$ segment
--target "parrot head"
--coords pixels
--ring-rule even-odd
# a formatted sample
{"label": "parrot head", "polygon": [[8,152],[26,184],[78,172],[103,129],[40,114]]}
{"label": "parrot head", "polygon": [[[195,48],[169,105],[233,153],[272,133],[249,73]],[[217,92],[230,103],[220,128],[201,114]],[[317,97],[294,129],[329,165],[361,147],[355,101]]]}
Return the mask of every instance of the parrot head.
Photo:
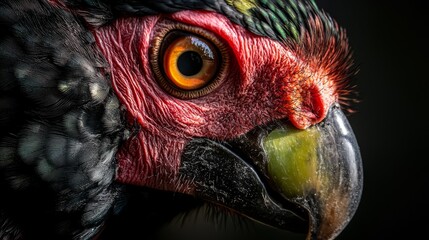
{"label": "parrot head", "polygon": [[[351,219],[357,209],[362,189],[362,173],[361,158],[357,141],[344,113],[350,93],[349,80],[355,71],[345,31],[311,0],[233,0],[175,1],[168,0],[130,1],[71,1],[51,0],[48,5],[79,17],[94,38],[94,47],[108,65],[95,70],[108,76],[108,83],[112,90],[112,101],[106,101],[106,109],[116,109],[120,119],[107,118],[103,120],[104,127],[114,126],[122,135],[119,145],[104,153],[100,159],[114,159],[114,181],[120,184],[138,186],[191,195],[268,225],[295,232],[307,233],[307,239],[334,239]],[[103,99],[107,95],[99,83],[89,85],[89,95],[96,99]],[[101,171],[92,172],[92,177],[106,174]]]}
{"label": "parrot head", "polygon": [[[122,145],[117,154],[117,181],[124,183],[189,194],[228,208],[254,219],[276,227],[298,231],[309,231],[309,239],[330,239],[337,235],[350,219],[355,211],[360,197],[362,176],[357,142],[339,104],[347,93],[346,82],[352,71],[350,54],[344,32],[328,16],[309,1],[286,2],[278,1],[206,1],[201,9],[192,9],[185,4],[163,14],[115,19],[109,26],[98,28],[95,32],[97,43],[110,65],[113,88],[125,109],[128,124],[137,128]],[[151,3],[147,7],[168,8],[168,3]],[[210,5],[217,5],[214,11],[206,11]],[[144,8],[140,2],[133,7]]]}

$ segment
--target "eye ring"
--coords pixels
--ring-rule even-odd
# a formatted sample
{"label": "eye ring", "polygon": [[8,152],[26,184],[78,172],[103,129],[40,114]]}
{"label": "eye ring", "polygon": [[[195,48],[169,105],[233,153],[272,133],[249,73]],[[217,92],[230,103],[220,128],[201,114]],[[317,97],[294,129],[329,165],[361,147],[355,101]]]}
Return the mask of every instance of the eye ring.
{"label": "eye ring", "polygon": [[204,29],[179,23],[175,23],[166,20],[158,26],[161,30],[153,37],[153,42],[150,54],[150,62],[156,79],[161,88],[172,96],[182,99],[191,99],[200,97],[208,94],[213,91],[224,81],[226,69],[229,64],[229,57],[226,46],[219,38],[212,33]]}

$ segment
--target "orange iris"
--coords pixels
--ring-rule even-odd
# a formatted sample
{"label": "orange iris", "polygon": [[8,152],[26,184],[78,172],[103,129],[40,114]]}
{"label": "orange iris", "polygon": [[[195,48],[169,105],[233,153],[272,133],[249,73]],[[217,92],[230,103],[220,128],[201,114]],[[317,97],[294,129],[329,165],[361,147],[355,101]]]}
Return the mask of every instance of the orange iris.
{"label": "orange iris", "polygon": [[213,44],[204,39],[191,35],[179,37],[172,42],[164,52],[163,63],[164,72],[172,84],[179,89],[188,90],[194,90],[199,89],[207,85],[213,78],[218,70],[219,60],[218,54]]}

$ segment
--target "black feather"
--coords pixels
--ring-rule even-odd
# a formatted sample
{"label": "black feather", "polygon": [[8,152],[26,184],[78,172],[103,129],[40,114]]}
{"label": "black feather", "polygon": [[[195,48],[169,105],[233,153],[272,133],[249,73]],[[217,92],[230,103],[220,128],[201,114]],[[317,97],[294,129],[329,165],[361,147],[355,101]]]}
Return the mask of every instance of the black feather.
{"label": "black feather", "polygon": [[124,127],[121,118],[120,106],[109,85],[108,66],[96,48],[93,36],[84,26],[81,20],[69,12],[49,5],[43,1],[0,1],[0,50],[0,176],[0,183],[2,194],[0,201],[0,239],[53,239],[91,238],[101,229],[106,217],[112,209],[121,189],[113,183],[115,167],[114,156],[123,136]]}

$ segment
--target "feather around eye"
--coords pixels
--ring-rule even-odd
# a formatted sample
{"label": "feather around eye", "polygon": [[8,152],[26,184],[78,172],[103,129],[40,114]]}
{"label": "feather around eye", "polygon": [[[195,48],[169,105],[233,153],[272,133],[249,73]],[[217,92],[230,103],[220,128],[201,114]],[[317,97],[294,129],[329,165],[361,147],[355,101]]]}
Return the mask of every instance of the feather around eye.
{"label": "feather around eye", "polygon": [[229,57],[226,46],[219,38],[209,31],[195,27],[165,20],[161,23],[163,30],[153,36],[153,45],[150,56],[152,68],[158,83],[166,92],[175,97],[183,99],[188,99],[197,98],[208,94],[217,88],[223,82],[226,68],[229,62]]}

